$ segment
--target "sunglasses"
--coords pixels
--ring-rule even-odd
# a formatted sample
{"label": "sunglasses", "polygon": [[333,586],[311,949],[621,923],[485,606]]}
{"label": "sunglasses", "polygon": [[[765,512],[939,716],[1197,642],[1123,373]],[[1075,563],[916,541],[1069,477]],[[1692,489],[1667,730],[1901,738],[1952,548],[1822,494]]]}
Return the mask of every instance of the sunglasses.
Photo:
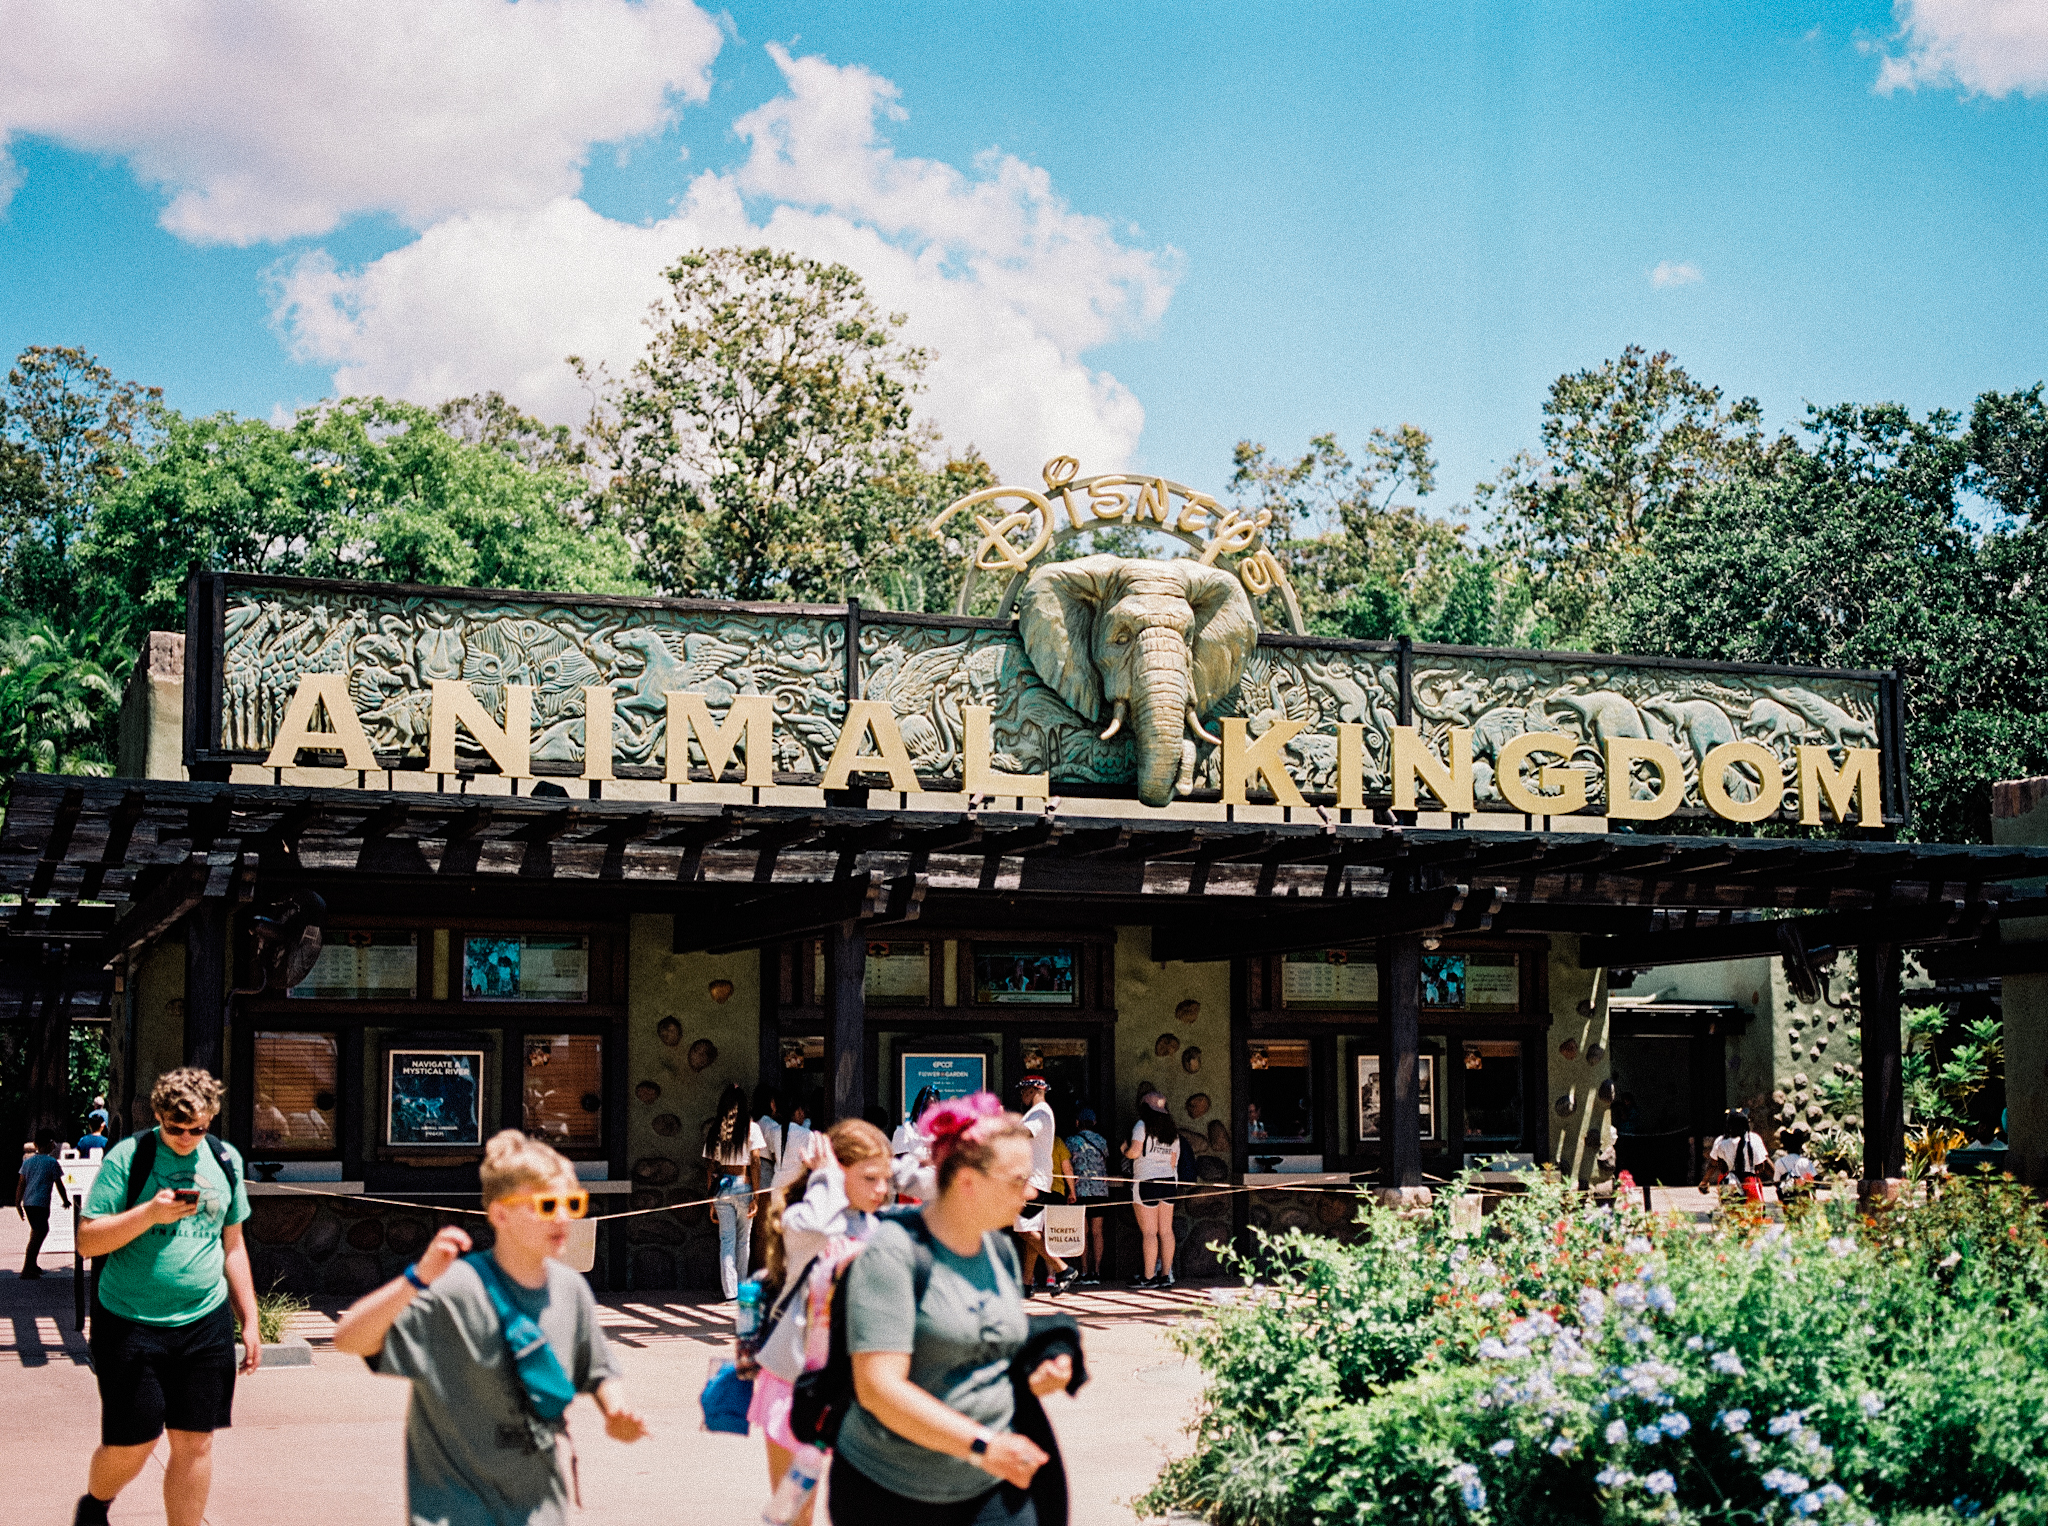
{"label": "sunglasses", "polygon": [[179,1138],[201,1138],[209,1132],[210,1122],[189,1126],[183,1126],[167,1122],[159,1122],[159,1129],[164,1135]]}
{"label": "sunglasses", "polygon": [[586,1192],[563,1193],[533,1193],[501,1199],[508,1204],[530,1203],[538,1217],[550,1219],[565,1216],[571,1219],[581,1219],[587,1212],[590,1195]]}

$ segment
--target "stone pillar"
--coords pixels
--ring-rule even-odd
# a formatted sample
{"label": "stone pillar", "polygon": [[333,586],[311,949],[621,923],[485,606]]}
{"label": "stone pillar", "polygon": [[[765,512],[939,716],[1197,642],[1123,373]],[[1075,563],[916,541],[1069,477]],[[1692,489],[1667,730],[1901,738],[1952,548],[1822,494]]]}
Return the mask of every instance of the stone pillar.
{"label": "stone pillar", "polygon": [[866,936],[861,923],[850,920],[824,933],[825,973],[825,1004],[828,1027],[828,1055],[830,1067],[833,1120],[863,1117],[867,1103],[865,1008]]}
{"label": "stone pillar", "polygon": [[1382,1010],[1380,1072],[1381,1187],[1388,1189],[1419,1189],[1421,1185],[1420,1103],[1417,1074],[1421,996],[1421,937],[1413,934],[1382,938],[1379,951],[1379,985]]}
{"label": "stone pillar", "polygon": [[229,924],[229,902],[224,897],[209,897],[199,902],[185,918],[185,1005],[184,1064],[203,1068],[225,1081],[225,1038],[227,995],[227,939]]}
{"label": "stone pillar", "polygon": [[1864,1196],[1889,1196],[1889,1190],[1877,1184],[1897,1181],[1905,1173],[1899,949],[1894,945],[1872,944],[1859,948],[1860,1017],[1864,1139]]}

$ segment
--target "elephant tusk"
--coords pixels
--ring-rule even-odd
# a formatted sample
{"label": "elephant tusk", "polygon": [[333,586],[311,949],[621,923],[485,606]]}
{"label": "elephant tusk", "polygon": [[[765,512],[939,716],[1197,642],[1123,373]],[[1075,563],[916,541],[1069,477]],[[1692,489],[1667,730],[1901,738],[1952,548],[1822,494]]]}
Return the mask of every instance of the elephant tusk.
{"label": "elephant tusk", "polygon": [[1121,730],[1128,713],[1128,703],[1123,700],[1118,700],[1115,705],[1112,719],[1108,727],[1100,734],[1099,739],[1105,741],[1115,738]]}
{"label": "elephant tusk", "polygon": [[1189,728],[1203,741],[1213,746],[1221,746],[1221,740],[1205,729],[1194,707],[1190,704],[1186,711],[1186,717]]}

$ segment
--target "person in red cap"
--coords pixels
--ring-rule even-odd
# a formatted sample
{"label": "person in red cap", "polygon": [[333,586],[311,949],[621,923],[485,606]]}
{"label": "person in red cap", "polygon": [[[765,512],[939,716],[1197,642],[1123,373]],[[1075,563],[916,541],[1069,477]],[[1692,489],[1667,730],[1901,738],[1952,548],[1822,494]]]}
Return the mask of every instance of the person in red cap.
{"label": "person in red cap", "polygon": [[1047,1101],[1048,1083],[1041,1074],[1026,1074],[1019,1083],[1020,1099],[1024,1107],[1023,1122],[1032,1132],[1032,1165],[1030,1184],[1037,1192],[1013,1226],[1019,1238],[1025,1295],[1029,1297],[1035,1291],[1038,1261],[1043,1260],[1051,1271],[1050,1289],[1056,1293],[1064,1292],[1078,1279],[1079,1273],[1046,1249],[1044,1241],[1045,1205],[1052,1187],[1056,1130],[1055,1114]]}

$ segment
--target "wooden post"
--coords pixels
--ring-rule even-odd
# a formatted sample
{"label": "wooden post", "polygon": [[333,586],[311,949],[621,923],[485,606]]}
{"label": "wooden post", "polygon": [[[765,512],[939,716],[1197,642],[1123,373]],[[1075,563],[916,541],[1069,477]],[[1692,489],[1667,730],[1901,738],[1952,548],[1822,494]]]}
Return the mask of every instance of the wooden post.
{"label": "wooden post", "polygon": [[824,999],[828,1029],[828,1059],[830,1064],[833,1120],[862,1117],[866,1107],[867,1086],[866,1069],[865,988],[866,937],[861,922],[848,920],[823,934],[826,970]]}
{"label": "wooden post", "polygon": [[1420,1099],[1417,1079],[1421,993],[1422,937],[1411,934],[1381,938],[1379,952],[1380,1005],[1382,1010],[1380,1088],[1381,1185],[1388,1189],[1420,1189],[1421,1181]]}
{"label": "wooden post", "polygon": [[1905,1166],[1899,949],[1891,944],[1869,944],[1859,948],[1860,1017],[1864,1137],[1864,1176],[1867,1182],[1891,1182],[1902,1178]]}
{"label": "wooden post", "polygon": [[184,1064],[203,1068],[217,1077],[225,1078],[225,1037],[227,990],[227,937],[229,925],[229,901],[223,897],[205,898],[187,914],[185,925],[185,1009]]}

